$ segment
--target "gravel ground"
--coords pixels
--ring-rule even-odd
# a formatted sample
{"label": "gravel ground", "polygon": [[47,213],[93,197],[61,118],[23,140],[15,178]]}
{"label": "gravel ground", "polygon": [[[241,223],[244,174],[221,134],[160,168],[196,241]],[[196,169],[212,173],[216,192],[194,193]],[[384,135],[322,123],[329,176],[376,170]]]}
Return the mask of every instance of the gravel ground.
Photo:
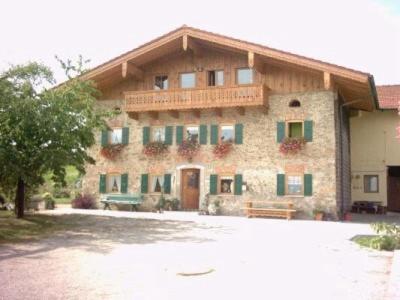
{"label": "gravel ground", "polygon": [[179,212],[169,212],[162,214],[95,210],[91,211],[74,210],[66,208],[47,213],[56,214],[82,214],[62,217],[75,217],[79,227],[36,242],[0,245],[0,299],[203,299],[336,299],[372,299],[383,300],[385,296],[392,253],[362,249],[349,240],[356,235],[373,233],[367,224],[264,219],[249,219],[238,217],[223,217],[199,216],[195,213]]}

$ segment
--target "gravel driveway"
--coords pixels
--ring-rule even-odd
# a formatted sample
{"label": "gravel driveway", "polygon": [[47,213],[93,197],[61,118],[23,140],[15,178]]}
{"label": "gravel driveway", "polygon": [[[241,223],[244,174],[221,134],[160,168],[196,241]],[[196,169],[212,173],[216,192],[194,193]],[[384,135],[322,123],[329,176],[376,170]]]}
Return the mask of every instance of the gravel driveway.
{"label": "gravel driveway", "polygon": [[48,213],[59,214],[68,219],[68,214],[82,214],[75,217],[79,226],[72,230],[36,242],[0,245],[0,299],[203,299],[342,299],[372,299],[383,300],[387,286],[388,274],[392,253],[362,249],[349,240],[356,235],[373,233],[367,224],[264,219],[248,219],[240,217],[222,217],[200,216],[194,213],[182,212],[168,212],[163,214],[110,211],[89,211],[62,209]]}

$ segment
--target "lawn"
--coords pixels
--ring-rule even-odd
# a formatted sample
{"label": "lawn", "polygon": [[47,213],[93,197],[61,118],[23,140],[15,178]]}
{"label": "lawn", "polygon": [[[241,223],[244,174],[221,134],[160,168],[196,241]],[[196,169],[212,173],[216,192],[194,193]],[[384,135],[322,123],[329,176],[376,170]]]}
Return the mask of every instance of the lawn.
{"label": "lawn", "polygon": [[33,215],[27,214],[24,219],[17,219],[11,211],[0,211],[0,243],[13,242],[17,242],[26,240],[37,239],[51,234],[57,231],[62,231],[73,227],[74,223],[73,218],[67,219],[54,216],[37,214]]}

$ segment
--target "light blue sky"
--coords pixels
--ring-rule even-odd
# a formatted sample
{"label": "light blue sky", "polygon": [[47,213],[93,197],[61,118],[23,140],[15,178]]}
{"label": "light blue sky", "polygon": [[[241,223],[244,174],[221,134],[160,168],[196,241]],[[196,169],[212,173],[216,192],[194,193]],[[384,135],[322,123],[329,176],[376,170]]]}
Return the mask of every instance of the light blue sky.
{"label": "light blue sky", "polygon": [[171,0],[166,1],[98,0],[34,0],[1,0],[0,5],[0,70],[10,65],[38,59],[54,68],[60,81],[63,77],[54,58],[56,54],[64,58],[73,58],[81,54],[92,60],[91,66],[97,65],[184,24],[242,39],[352,68],[374,74],[377,84],[389,84],[400,83],[400,0],[325,0],[248,0],[240,2],[231,0],[209,0],[193,1]]}

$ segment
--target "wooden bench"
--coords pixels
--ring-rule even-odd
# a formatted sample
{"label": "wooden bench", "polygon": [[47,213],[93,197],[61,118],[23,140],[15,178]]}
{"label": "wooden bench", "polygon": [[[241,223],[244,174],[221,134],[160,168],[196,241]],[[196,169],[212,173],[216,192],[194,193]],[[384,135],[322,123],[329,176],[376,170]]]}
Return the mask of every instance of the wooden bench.
{"label": "wooden bench", "polygon": [[100,202],[104,204],[104,210],[108,208],[109,209],[111,210],[110,204],[122,204],[131,205],[131,211],[135,210],[136,212],[137,210],[137,206],[141,204],[143,201],[143,195],[141,194],[106,194],[108,195],[104,195]]}
{"label": "wooden bench", "polygon": [[[244,209],[245,213],[248,218],[255,217],[276,217],[285,218],[288,220],[292,219],[296,212],[293,208],[293,202],[273,201],[246,201]],[[281,206],[281,209],[275,206]]]}

